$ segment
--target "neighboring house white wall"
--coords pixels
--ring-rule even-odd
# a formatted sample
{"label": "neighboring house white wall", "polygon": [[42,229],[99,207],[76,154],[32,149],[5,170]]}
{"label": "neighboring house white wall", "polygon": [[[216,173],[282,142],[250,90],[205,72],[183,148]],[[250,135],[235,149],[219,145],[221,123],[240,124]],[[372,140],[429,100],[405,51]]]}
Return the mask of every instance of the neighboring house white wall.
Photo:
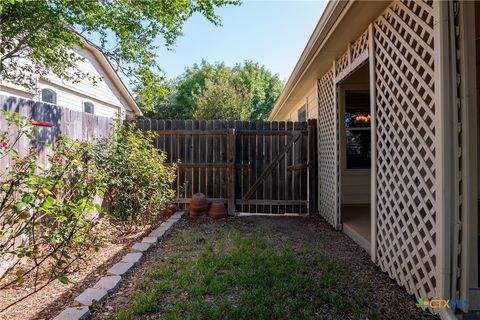
{"label": "neighboring house white wall", "polygon": [[103,67],[89,49],[82,49],[78,48],[75,52],[86,60],[79,62],[79,69],[96,78],[96,83],[94,84],[88,79],[83,79],[76,83],[65,81],[52,74],[37,80],[37,91],[29,92],[21,87],[8,83],[4,83],[0,82],[0,93],[30,99],[37,101],[42,101],[41,94],[41,90],[45,88],[51,89],[55,91],[57,98],[56,104],[71,109],[78,111],[83,111],[83,104],[88,101],[94,104],[94,114],[109,117],[114,117],[132,113],[133,111],[128,104],[110,78]]}
{"label": "neighboring house white wall", "polygon": [[53,82],[48,82],[42,79],[39,82],[39,92],[37,100],[41,101],[41,90],[45,88],[54,90],[57,94],[57,105],[65,107],[77,111],[83,111],[83,106],[84,102],[92,102],[94,105],[94,114],[102,116],[110,117],[114,117],[118,116],[120,110],[125,108],[120,106],[112,104],[108,104],[103,101],[92,96],[79,91],[75,91],[73,88],[55,84]]}

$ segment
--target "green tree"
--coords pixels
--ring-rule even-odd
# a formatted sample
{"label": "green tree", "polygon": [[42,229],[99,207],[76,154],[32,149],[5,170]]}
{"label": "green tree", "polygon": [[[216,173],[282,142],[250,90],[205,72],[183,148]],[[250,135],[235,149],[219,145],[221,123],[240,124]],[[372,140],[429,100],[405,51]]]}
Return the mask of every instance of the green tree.
{"label": "green tree", "polygon": [[179,120],[193,119],[197,104],[197,97],[205,88],[207,79],[219,79],[232,71],[222,63],[211,64],[203,60],[200,64],[195,64],[191,67],[187,67],[182,75],[175,79],[170,84],[170,90],[169,94],[157,97],[155,107],[153,111],[146,112],[145,115],[150,118],[167,119],[181,119]]}
{"label": "green tree", "polygon": [[[215,13],[215,8],[231,4],[235,5],[239,4],[239,0],[157,0],[153,1],[141,0],[102,0],[80,1],[52,0],[44,1],[0,0],[0,20],[1,24],[0,41],[0,76],[4,79],[31,89],[35,84],[32,74],[46,75],[51,72],[63,79],[74,82],[87,77],[94,81],[93,77],[76,66],[82,58],[72,53],[72,49],[85,46],[79,34],[101,48],[117,70],[129,78],[132,86],[137,88],[137,94],[142,105],[147,109],[152,108],[157,96],[166,93],[165,79],[158,75],[160,70],[154,52],[157,47],[158,39],[163,38],[166,46],[172,46],[181,32],[183,23],[195,13],[200,13],[215,25],[221,23]],[[28,58],[31,63],[22,63],[23,58]]]}
{"label": "green tree", "polygon": [[251,61],[245,61],[243,65],[237,65],[234,69],[234,73],[238,74],[242,82],[247,88],[252,97],[250,108],[250,119],[255,120],[266,120],[281,93],[283,89],[283,83],[279,80],[278,75],[274,75],[268,70],[265,67]]}
{"label": "green tree", "polygon": [[238,77],[236,77],[232,74],[231,74],[216,82],[210,79],[206,79],[205,89],[197,96],[196,103],[196,110],[193,116],[196,120],[249,120],[249,108],[252,100],[247,88],[242,84]]}
{"label": "green tree", "polygon": [[[169,95],[157,99],[154,111],[146,114],[147,117],[163,119],[193,119],[204,113],[205,109],[198,112],[200,96],[202,99],[202,108],[206,108],[206,100],[220,102],[220,92],[237,92],[233,100],[239,101],[241,96],[244,102],[247,95],[243,93],[246,88],[249,99],[248,115],[245,119],[251,119],[266,120],[283,88],[283,83],[279,80],[278,75],[274,75],[263,66],[253,62],[247,61],[232,68],[220,63],[211,64],[203,60],[200,64],[195,64],[191,67],[186,69],[183,75],[174,80],[171,85],[171,91]],[[204,93],[209,82],[209,93]],[[227,114],[227,111],[218,111],[223,114]],[[246,114],[242,111],[242,119]],[[244,87],[239,90],[241,83]],[[222,101],[228,101],[224,97]]]}

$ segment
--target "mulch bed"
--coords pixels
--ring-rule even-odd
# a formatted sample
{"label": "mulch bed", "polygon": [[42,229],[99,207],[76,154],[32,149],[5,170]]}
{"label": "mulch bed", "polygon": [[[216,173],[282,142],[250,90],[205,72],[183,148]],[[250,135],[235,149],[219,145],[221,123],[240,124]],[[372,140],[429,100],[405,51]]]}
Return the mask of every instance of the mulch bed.
{"label": "mulch bed", "polygon": [[[206,235],[214,233],[223,228],[231,228],[244,232],[258,231],[270,241],[280,245],[289,247],[293,252],[304,252],[307,247],[314,256],[321,256],[348,265],[349,274],[352,284],[339,290],[345,290],[346,295],[356,291],[355,284],[361,284],[362,290],[366,289],[368,304],[374,309],[385,319],[438,319],[438,318],[417,308],[415,298],[408,294],[376,266],[371,261],[369,255],[344,234],[334,230],[319,217],[256,217],[240,217],[217,220],[212,220],[206,217],[194,219],[188,218],[183,220],[163,242],[148,253],[143,262],[136,267],[133,273],[126,277],[122,282],[118,291],[103,303],[94,307],[92,313],[92,319],[111,319],[120,310],[128,308],[136,291],[137,280],[147,273],[155,270],[159,263],[178,253],[177,248],[185,231],[199,232]],[[327,314],[322,314],[318,319],[329,319],[336,318]]]}
{"label": "mulch bed", "polygon": [[[89,253],[85,259],[77,262],[71,267],[72,273],[68,275],[69,284],[65,285],[58,281],[54,281],[44,288],[36,293],[8,309],[0,315],[0,320],[23,319],[21,320],[46,319],[51,319],[57,315],[67,306],[71,305],[75,297],[82,293],[85,289],[94,285],[101,277],[105,276],[107,270],[114,264],[120,261],[129,250],[131,245],[136,242],[148,233],[148,230],[141,230],[130,235],[120,236],[118,231],[112,229],[111,240],[107,242],[96,252]],[[0,305],[5,305],[23,295],[33,286],[33,283],[27,281],[24,285],[11,287],[0,291]]]}

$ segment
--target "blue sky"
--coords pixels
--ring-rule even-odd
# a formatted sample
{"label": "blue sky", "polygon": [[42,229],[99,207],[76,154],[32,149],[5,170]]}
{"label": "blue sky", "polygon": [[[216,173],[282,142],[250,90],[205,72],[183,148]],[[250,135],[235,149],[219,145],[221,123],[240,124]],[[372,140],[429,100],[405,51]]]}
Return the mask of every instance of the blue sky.
{"label": "blue sky", "polygon": [[176,77],[183,73],[185,67],[190,66],[204,59],[210,62],[219,62],[224,61],[227,65],[232,66],[245,60],[251,60],[266,66],[271,72],[279,74],[281,80],[287,80],[307,42],[328,1],[315,1],[245,1],[239,6],[231,6],[218,9],[217,12],[222,22],[222,26],[217,27],[211,24],[202,15],[195,15],[184,24],[183,35],[178,38],[175,45],[170,52],[162,45],[157,51],[159,63],[168,79]]}

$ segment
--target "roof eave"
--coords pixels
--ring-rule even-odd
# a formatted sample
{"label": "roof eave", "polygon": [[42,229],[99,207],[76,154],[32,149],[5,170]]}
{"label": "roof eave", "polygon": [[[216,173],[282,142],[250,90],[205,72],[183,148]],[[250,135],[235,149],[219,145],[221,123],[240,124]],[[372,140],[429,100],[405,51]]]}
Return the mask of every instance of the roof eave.
{"label": "roof eave", "polygon": [[108,59],[102,51],[97,46],[81,36],[83,44],[84,44],[86,49],[90,51],[97,59],[108,75],[117,89],[135,114],[141,116],[143,115],[143,113],[122,80],[114,69],[112,65]]}
{"label": "roof eave", "polygon": [[285,102],[297,84],[301,76],[309,64],[311,58],[318,49],[329,29],[338,18],[340,14],[348,3],[348,1],[335,0],[331,0],[325,9],[306,45],[292,73],[289,78],[285,87],[270,114],[268,120],[272,120],[282,108]]}
{"label": "roof eave", "polygon": [[314,84],[316,80],[320,79],[327,71],[333,67],[333,62],[347,50],[349,43],[354,43],[375,19],[387,9],[393,0],[381,0],[361,1],[357,0],[341,1],[337,1],[331,0],[328,4],[318,23],[289,79],[285,88],[269,116],[269,120],[283,118],[290,109],[299,102]]}

